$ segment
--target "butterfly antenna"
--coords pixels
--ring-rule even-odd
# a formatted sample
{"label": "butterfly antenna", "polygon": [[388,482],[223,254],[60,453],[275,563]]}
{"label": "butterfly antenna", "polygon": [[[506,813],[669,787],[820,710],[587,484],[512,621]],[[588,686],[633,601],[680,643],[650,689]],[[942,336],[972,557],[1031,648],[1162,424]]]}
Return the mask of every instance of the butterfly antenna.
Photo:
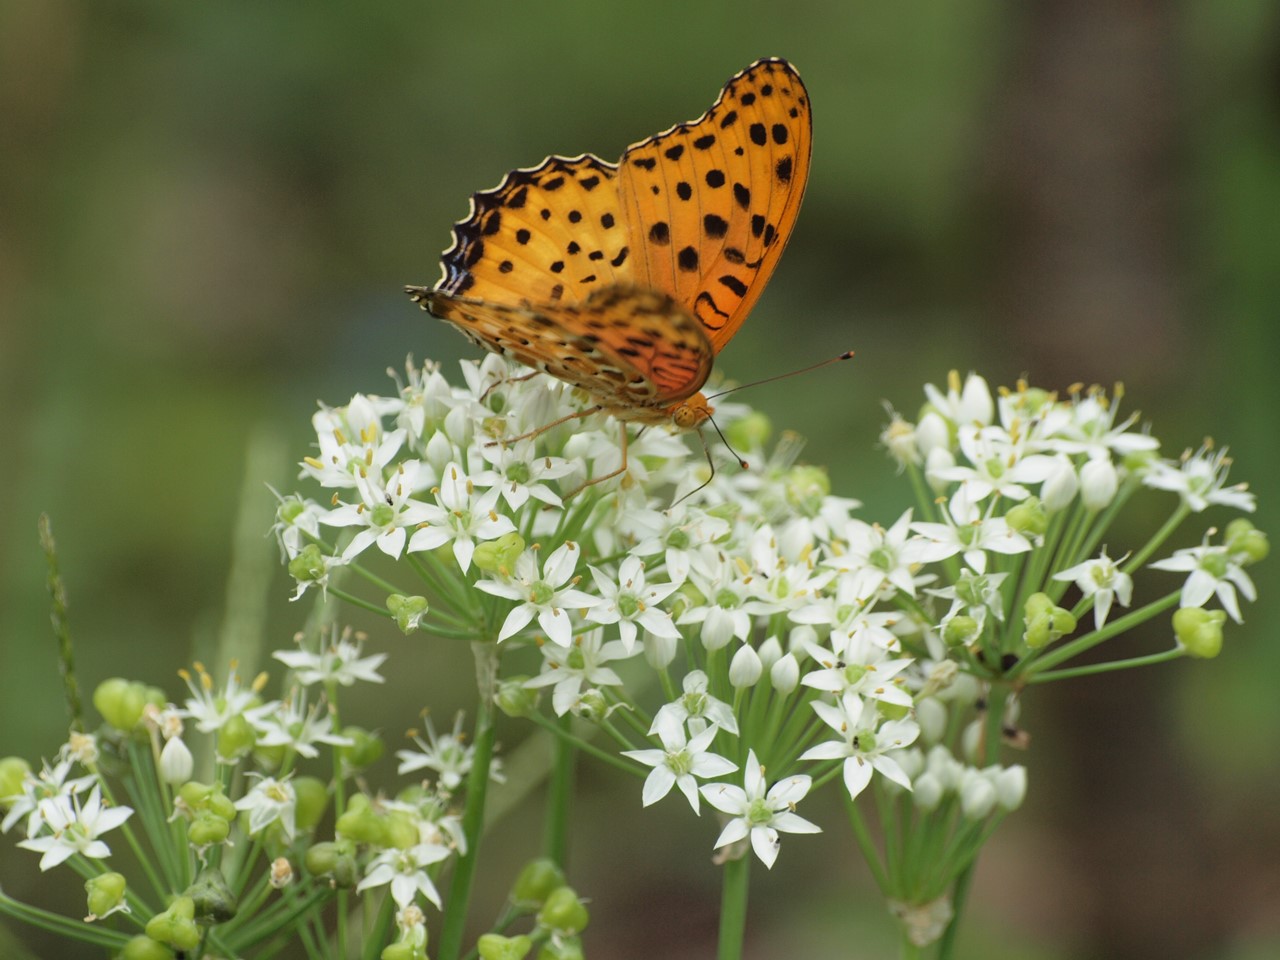
{"label": "butterfly antenna", "polygon": [[[717,433],[726,448],[737,460],[741,469],[746,470],[750,469],[749,464],[731,445],[712,416],[707,418]],[[709,464],[711,461],[710,452],[703,440],[704,449],[707,453]],[[712,463],[712,469],[714,473],[714,466]]]}
{"label": "butterfly antenna", "polygon": [[707,397],[709,401],[749,387],[753,387],[784,379],[816,370],[835,363],[853,358],[855,353],[852,349],[839,355],[809,366],[749,383],[738,385]]}

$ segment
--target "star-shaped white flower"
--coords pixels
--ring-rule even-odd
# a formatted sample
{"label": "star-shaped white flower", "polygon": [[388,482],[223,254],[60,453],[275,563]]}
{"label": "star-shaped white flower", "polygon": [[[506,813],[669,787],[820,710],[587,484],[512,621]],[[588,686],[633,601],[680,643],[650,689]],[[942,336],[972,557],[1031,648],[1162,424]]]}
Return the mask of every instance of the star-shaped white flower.
{"label": "star-shaped white flower", "polygon": [[386,660],[387,654],[375,654],[362,658],[363,637],[353,638],[345,633],[318,652],[305,650],[275,651],[273,657],[289,666],[295,673],[296,681],[304,686],[319,683],[336,683],[342,686],[352,686],[358,681],[381,683],[385,680],[377,672],[378,667]]}
{"label": "star-shaped white flower", "polygon": [[541,647],[544,662],[542,672],[525,682],[524,686],[530,688],[554,686],[552,701],[554,710],[559,717],[577,706],[585,690],[603,686],[621,686],[623,681],[607,664],[628,657],[630,652],[621,641],[603,642],[603,630],[598,628],[573,638],[570,644],[543,643]]}
{"label": "star-shaped white flower", "polygon": [[438,908],[442,906],[440,896],[427,871],[427,867],[448,857],[451,851],[447,847],[423,843],[403,850],[394,848],[383,851],[369,863],[364,879],[356,887],[358,893],[374,887],[390,884],[392,898],[401,909],[410,905],[419,893]]}
{"label": "star-shaped white flower", "polygon": [[959,554],[971,568],[979,573],[985,572],[987,560],[986,551],[1009,555],[1032,550],[1032,545],[1023,535],[1013,530],[1003,518],[982,516],[975,501],[968,494],[966,486],[962,485],[952,497],[948,505],[945,523],[913,522],[910,527],[929,542],[922,548],[922,559],[926,562],[934,562]]}
{"label": "star-shaped white flower", "polygon": [[133,810],[126,806],[107,807],[103,804],[99,787],[95,786],[83,804],[79,797],[72,794],[61,794],[41,800],[37,809],[42,826],[50,832],[20,841],[18,846],[42,853],[40,869],[45,872],[76,854],[95,859],[101,859],[110,855],[110,847],[98,837],[119,826],[132,815]]}
{"label": "star-shaped white flower", "polygon": [[623,561],[615,578],[592,566],[589,567],[600,596],[600,603],[589,610],[588,619],[601,624],[618,624],[621,640],[629,654],[637,637],[637,625],[657,636],[674,639],[681,636],[669,614],[657,606],[678,588],[676,583],[667,583],[652,585],[646,583],[643,563],[638,556],[628,556]]}
{"label": "star-shaped white flower", "polygon": [[1194,454],[1185,455],[1178,464],[1161,461],[1154,462],[1142,480],[1146,486],[1176,492],[1193,512],[1199,513],[1213,505],[1223,505],[1249,512],[1256,510],[1255,498],[1244,483],[1227,486],[1226,481],[1231,461],[1226,448],[1215,452],[1207,445]]}
{"label": "star-shaped white flower", "polygon": [[342,504],[320,517],[321,522],[330,527],[361,527],[342,554],[343,562],[349,562],[372,544],[392,558],[398,558],[403,551],[410,530],[427,521],[431,517],[430,506],[412,497],[422,484],[421,479],[427,472],[419,461],[406,461],[396,466],[384,481],[380,472],[368,471],[355,477],[355,487],[360,497],[360,503]]}
{"label": "star-shaped white flower", "polygon": [[452,541],[455,558],[464,574],[469,570],[475,547],[475,542],[494,539],[515,529],[511,520],[495,511],[500,492],[496,487],[481,492],[456,462],[445,465],[439,487],[434,489],[436,505],[424,504],[425,524],[410,539],[408,546],[410,552],[434,550]]}
{"label": "star-shaped white flower", "polygon": [[1053,579],[1063,581],[1074,581],[1085,598],[1093,598],[1095,628],[1101,629],[1108,617],[1113,601],[1127,608],[1131,601],[1133,585],[1132,577],[1117,567],[1117,561],[1110,559],[1104,547],[1098,558],[1090,559],[1053,575]]}
{"label": "star-shaped white flower", "polygon": [[573,636],[568,610],[592,608],[602,600],[575,588],[579,578],[574,576],[581,552],[575,542],[568,541],[548,555],[539,573],[535,550],[525,551],[516,559],[512,576],[504,580],[481,580],[476,583],[476,588],[493,595],[520,602],[507,616],[499,633],[498,642],[506,640],[520,631],[536,618],[540,627],[554,643],[567,648]]}
{"label": "star-shaped white flower", "polygon": [[235,802],[235,809],[249,812],[249,833],[254,836],[272,823],[279,821],[286,837],[292,839],[296,831],[296,810],[297,798],[294,788],[287,778],[282,780],[257,774],[249,773],[258,780],[247,794]]}
{"label": "star-shaped white flower", "polygon": [[654,734],[665,724],[683,724],[687,722],[691,733],[700,733],[713,723],[733,735],[738,735],[738,725],[730,705],[709,694],[709,679],[705,671],[695,670],[685,675],[682,681],[683,695],[676,700],[663,705],[656,714],[649,733]]}
{"label": "star-shaped white flower", "polygon": [[623,755],[653,768],[646,779],[642,794],[643,805],[647,807],[666,796],[674,785],[678,787],[688,800],[695,813],[699,812],[698,791],[695,778],[708,779],[725,775],[737,769],[736,764],[708,750],[719,729],[713,724],[691,739],[687,739],[683,723],[669,721],[662,724],[657,731],[664,748],[621,751]]}
{"label": "star-shaped white flower", "polygon": [[1256,589],[1252,580],[1225,545],[1211,545],[1206,542],[1200,546],[1175,551],[1171,557],[1149,564],[1155,569],[1189,573],[1180,597],[1180,607],[1203,607],[1208,600],[1216,594],[1220,603],[1235,622],[1243,622],[1236,590],[1247,600],[1252,601],[1256,598]]}
{"label": "star-shaped white flower", "polygon": [[744,787],[720,783],[703,785],[700,791],[709,804],[731,817],[716,842],[716,849],[738,842],[749,836],[752,848],[759,859],[769,868],[773,866],[780,848],[779,832],[796,833],[819,833],[822,829],[794,813],[795,806],[809,791],[812,781],[808,775],[796,775],[785,778],[767,789],[764,771],[754,752],[750,751],[744,773]]}
{"label": "star-shaped white flower", "polygon": [[822,720],[841,737],[837,740],[824,742],[810,748],[801,755],[800,760],[836,759],[844,758],[843,779],[851,798],[856,798],[869,783],[874,770],[909,791],[912,782],[900,765],[887,753],[910,745],[919,736],[919,726],[910,719],[885,721],[873,699],[862,703],[855,695],[845,694],[836,705],[820,701],[813,702],[812,706]]}

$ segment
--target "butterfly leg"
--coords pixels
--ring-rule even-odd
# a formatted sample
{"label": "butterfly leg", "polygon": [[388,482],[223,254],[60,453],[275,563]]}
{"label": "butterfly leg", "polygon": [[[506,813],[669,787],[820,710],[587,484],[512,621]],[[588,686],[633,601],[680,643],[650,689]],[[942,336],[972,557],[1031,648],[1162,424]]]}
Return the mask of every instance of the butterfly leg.
{"label": "butterfly leg", "polygon": [[499,440],[489,441],[486,446],[505,445],[536,437],[562,424],[585,418],[604,410],[603,406],[599,405],[564,416],[525,433],[512,437],[506,437]]}
{"label": "butterfly leg", "polygon": [[479,402],[483,403],[492,391],[498,387],[505,384],[512,384],[525,382],[539,375],[540,371],[535,371],[519,377],[505,378],[496,381],[484,390]]}
{"label": "butterfly leg", "polygon": [[628,468],[628,451],[629,441],[626,424],[620,422],[621,438],[621,465],[616,469],[606,474],[588,480],[562,498],[567,501],[588,487],[611,479],[625,473]]}

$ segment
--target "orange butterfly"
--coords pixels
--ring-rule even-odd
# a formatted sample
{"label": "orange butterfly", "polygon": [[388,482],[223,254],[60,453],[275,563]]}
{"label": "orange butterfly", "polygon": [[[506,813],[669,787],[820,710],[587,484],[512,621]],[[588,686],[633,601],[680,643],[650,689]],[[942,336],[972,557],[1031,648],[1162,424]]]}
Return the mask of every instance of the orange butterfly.
{"label": "orange butterfly", "polygon": [[496,188],[473,195],[470,216],[454,225],[454,242],[442,257],[443,276],[434,288],[405,287],[423,308],[456,326],[477,344],[585,390],[602,410],[622,420],[696,428],[714,412],[702,390],[716,355],[736,333],[770,277],[795,224],[809,172],[812,129],[809,99],[798,74],[784,59],[762,59],[731,78],[706,114],[628,147],[616,166],[589,154],[573,157],[550,156],[536,167],[513,170]]}

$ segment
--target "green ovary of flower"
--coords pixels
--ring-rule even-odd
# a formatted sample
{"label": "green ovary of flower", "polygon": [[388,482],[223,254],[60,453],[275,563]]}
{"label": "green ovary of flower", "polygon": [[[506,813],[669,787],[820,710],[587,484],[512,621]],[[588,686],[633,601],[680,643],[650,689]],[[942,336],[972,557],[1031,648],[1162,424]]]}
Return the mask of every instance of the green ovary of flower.
{"label": "green ovary of flower", "polygon": [[391,506],[384,503],[380,503],[371,510],[370,517],[370,525],[375,528],[386,528],[393,525],[396,518],[396,510]]}
{"label": "green ovary of flower", "polygon": [[565,664],[568,669],[574,671],[582,671],[586,666],[586,660],[581,648],[577,646],[573,646],[570,651]]}
{"label": "green ovary of flower", "polygon": [[751,801],[746,811],[746,819],[752,824],[768,825],[775,815],[764,798],[757,798]]}
{"label": "green ovary of flower", "polygon": [[968,606],[980,606],[984,604],[987,587],[987,579],[982,576],[962,576],[955,585],[957,598]]}
{"label": "green ovary of flower", "polygon": [[848,664],[843,671],[843,676],[846,683],[850,686],[855,686],[862,681],[868,671],[866,667],[858,664]]}
{"label": "green ovary of flower", "polygon": [[875,548],[869,555],[868,560],[870,565],[878,570],[889,571],[894,568],[896,559],[893,551],[883,546]]}
{"label": "green ovary of flower", "polygon": [[306,511],[306,505],[300,501],[296,500],[290,500],[281,505],[277,514],[283,523],[292,524]]}
{"label": "green ovary of flower", "polygon": [[529,602],[538,606],[543,606],[549,604],[555,595],[555,590],[544,581],[537,581],[530,586],[529,591]]}
{"label": "green ovary of flower", "polygon": [[531,478],[531,472],[528,464],[522,461],[517,461],[510,464],[506,471],[506,478],[513,483],[522,485],[528,483]]}
{"label": "green ovary of flower", "polygon": [[678,777],[689,774],[692,766],[692,758],[686,748],[675,752],[668,752],[666,759],[666,763],[670,771]]}
{"label": "green ovary of flower", "polygon": [[876,750],[877,740],[875,733],[869,730],[859,732],[854,738],[852,742],[855,749],[864,753],[871,753]]}
{"label": "green ovary of flower", "polygon": [[1227,572],[1228,564],[1228,559],[1225,554],[1215,552],[1213,553],[1206,553],[1200,560],[1200,568],[1208,573],[1216,579],[1222,579]]}
{"label": "green ovary of flower", "polygon": [[732,590],[725,588],[717,592],[715,599],[715,603],[722,608],[727,609],[735,609],[739,604],[739,598]]}
{"label": "green ovary of flower", "polygon": [[687,532],[682,529],[674,529],[668,535],[666,541],[667,546],[674,549],[687,549],[690,544],[690,538]]}
{"label": "green ovary of flower", "polygon": [[979,527],[972,525],[960,525],[956,527],[956,534],[959,541],[967,548],[973,545],[979,533]]}
{"label": "green ovary of flower", "polygon": [[993,479],[999,479],[1004,475],[1006,468],[1004,463],[998,458],[991,458],[986,462],[985,467],[987,475]]}
{"label": "green ovary of flower", "polygon": [[1097,564],[1090,569],[1089,573],[1094,582],[1101,588],[1107,587],[1113,580],[1115,573],[1114,568],[1109,564]]}
{"label": "green ovary of flower", "polygon": [[686,693],[683,697],[683,705],[690,716],[697,717],[703,716],[707,705],[707,695],[702,692]]}
{"label": "green ovary of flower", "polygon": [[626,594],[620,594],[616,600],[619,613],[625,618],[629,619],[637,615],[642,610],[642,604],[634,595]]}

